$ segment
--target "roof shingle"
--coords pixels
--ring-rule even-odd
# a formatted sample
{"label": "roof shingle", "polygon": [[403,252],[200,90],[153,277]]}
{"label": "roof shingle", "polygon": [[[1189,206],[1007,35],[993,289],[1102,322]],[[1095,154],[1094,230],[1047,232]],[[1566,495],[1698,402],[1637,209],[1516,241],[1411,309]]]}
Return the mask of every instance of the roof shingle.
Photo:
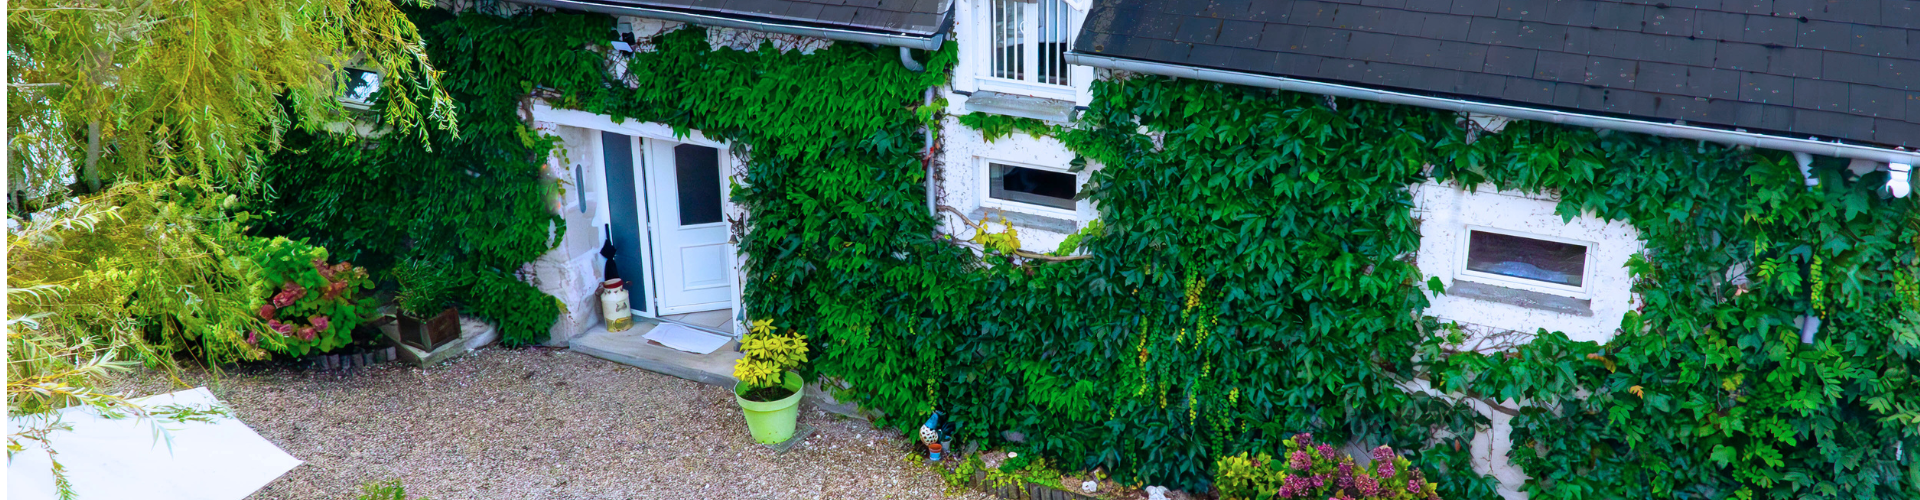
{"label": "roof shingle", "polygon": [[1208,2],[1172,0],[1104,0],[1097,2],[1073,50],[1083,53],[1200,66],[1518,104],[1717,126],[1804,137],[1808,135],[1894,146],[1920,146],[1920,0],[1216,0]]}

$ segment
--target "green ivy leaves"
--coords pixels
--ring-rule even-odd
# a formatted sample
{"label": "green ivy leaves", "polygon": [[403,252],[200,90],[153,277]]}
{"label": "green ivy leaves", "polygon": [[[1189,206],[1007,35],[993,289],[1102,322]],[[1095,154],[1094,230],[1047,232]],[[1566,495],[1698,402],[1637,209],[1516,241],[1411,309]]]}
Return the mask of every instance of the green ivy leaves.
{"label": "green ivy leaves", "polygon": [[[930,54],[927,73],[907,72],[891,52],[845,43],[810,53],[714,49],[698,27],[663,34],[629,61],[630,80],[615,81],[593,51],[610,26],[606,17],[545,14],[508,18],[427,14],[438,61],[466,112],[460,139],[439,138],[440,154],[337,151],[330,167],[287,169],[299,181],[280,223],[351,242],[335,252],[406,253],[409,243],[487,263],[473,272],[499,302],[481,309],[529,329],[551,311],[504,273],[542,253],[548,224],[536,167],[545,145],[526,141],[513,110],[532,86],[553,89],[553,103],[730,140],[752,154],[731,195],[751,213],[738,247],[748,255],[744,295],[750,313],[806,333],[816,354],[803,370],[847,387],[840,395],[889,416],[879,422],[907,430],[936,408],[957,423],[959,438],[1043,454],[1064,467],[1104,467],[1122,480],[1204,490],[1216,457],[1277,449],[1279,440],[1306,430],[1329,442],[1357,439],[1412,451],[1447,498],[1490,498],[1494,483],[1473,473],[1464,448],[1486,420],[1465,405],[1404,389],[1423,379],[1450,393],[1515,403],[1512,459],[1534,479],[1525,488],[1543,498],[1907,497],[1914,490],[1920,359],[1913,287],[1920,222],[1913,200],[1884,200],[1874,192],[1883,176],[1819,165],[1820,186],[1809,191],[1785,154],[1525,122],[1469,140],[1453,113],[1150,76],[1096,83],[1091,107],[1069,128],[973,113],[959,121],[996,137],[1015,132],[1050,134],[1099,168],[1086,189],[1107,229],[1080,237],[1083,262],[1014,264],[1001,257],[980,258],[934,237],[935,219],[926,212],[920,128],[932,119],[921,92],[943,83],[953,49]],[[1524,347],[1496,354],[1447,351],[1440,325],[1417,319],[1434,284],[1409,261],[1421,242],[1407,187],[1430,180],[1557,195],[1563,217],[1590,215],[1633,225],[1647,248],[1629,264],[1640,307],[1605,346],[1546,331]],[[1193,279],[1203,281],[1219,320],[1206,341],[1196,341],[1184,297]],[[1825,314],[1817,342],[1801,346],[1795,319]],[[1130,386],[1145,369],[1155,373],[1150,391]],[[391,189],[411,182],[426,188],[425,195]]]}

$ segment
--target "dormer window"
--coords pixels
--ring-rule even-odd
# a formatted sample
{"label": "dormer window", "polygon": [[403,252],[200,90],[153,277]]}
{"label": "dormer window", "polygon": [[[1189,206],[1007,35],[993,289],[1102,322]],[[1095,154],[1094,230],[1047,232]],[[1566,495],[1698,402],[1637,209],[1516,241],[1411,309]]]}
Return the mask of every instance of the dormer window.
{"label": "dormer window", "polygon": [[978,36],[973,46],[977,70],[979,90],[993,92],[1074,101],[1076,96],[1075,86],[1086,84],[1077,80],[1074,69],[1065,61],[1081,11],[1064,0],[979,0],[974,19]]}

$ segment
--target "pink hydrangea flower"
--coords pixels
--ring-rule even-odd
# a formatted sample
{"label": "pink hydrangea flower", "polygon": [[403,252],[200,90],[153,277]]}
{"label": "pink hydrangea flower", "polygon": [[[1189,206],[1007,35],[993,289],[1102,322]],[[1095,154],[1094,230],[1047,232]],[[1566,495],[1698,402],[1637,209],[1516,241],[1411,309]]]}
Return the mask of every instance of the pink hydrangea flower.
{"label": "pink hydrangea flower", "polygon": [[293,332],[292,326],[275,320],[269,320],[268,325],[271,329],[283,335],[287,335]]}
{"label": "pink hydrangea flower", "polygon": [[1378,496],[1381,492],[1378,484],[1373,476],[1366,474],[1360,474],[1355,479],[1356,487],[1363,497],[1373,497]]}
{"label": "pink hydrangea flower", "polygon": [[284,283],[282,291],[275,295],[272,300],[272,304],[276,307],[286,307],[291,305],[296,301],[306,296],[307,291],[302,285],[289,281]]}
{"label": "pink hydrangea flower", "polygon": [[276,307],[270,304],[263,304],[258,311],[260,317],[265,320],[271,320],[275,319]]}
{"label": "pink hydrangea flower", "polygon": [[327,330],[330,322],[330,317],[323,315],[314,315],[307,318],[312,328],[318,332],[323,332]]}
{"label": "pink hydrangea flower", "polygon": [[1289,465],[1292,469],[1304,471],[1311,468],[1311,458],[1307,452],[1303,451],[1295,451],[1290,454],[1289,459]]}

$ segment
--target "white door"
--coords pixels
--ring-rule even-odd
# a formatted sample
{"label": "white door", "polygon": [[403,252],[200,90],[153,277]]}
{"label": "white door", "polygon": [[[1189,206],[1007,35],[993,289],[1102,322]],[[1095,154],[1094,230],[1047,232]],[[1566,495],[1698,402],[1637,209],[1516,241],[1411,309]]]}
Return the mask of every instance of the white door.
{"label": "white door", "polygon": [[726,197],[723,175],[728,157],[716,148],[650,139],[646,141],[650,203],[656,230],[654,264],[659,315],[675,314],[730,308],[732,293],[727,246],[729,230],[723,214]]}

